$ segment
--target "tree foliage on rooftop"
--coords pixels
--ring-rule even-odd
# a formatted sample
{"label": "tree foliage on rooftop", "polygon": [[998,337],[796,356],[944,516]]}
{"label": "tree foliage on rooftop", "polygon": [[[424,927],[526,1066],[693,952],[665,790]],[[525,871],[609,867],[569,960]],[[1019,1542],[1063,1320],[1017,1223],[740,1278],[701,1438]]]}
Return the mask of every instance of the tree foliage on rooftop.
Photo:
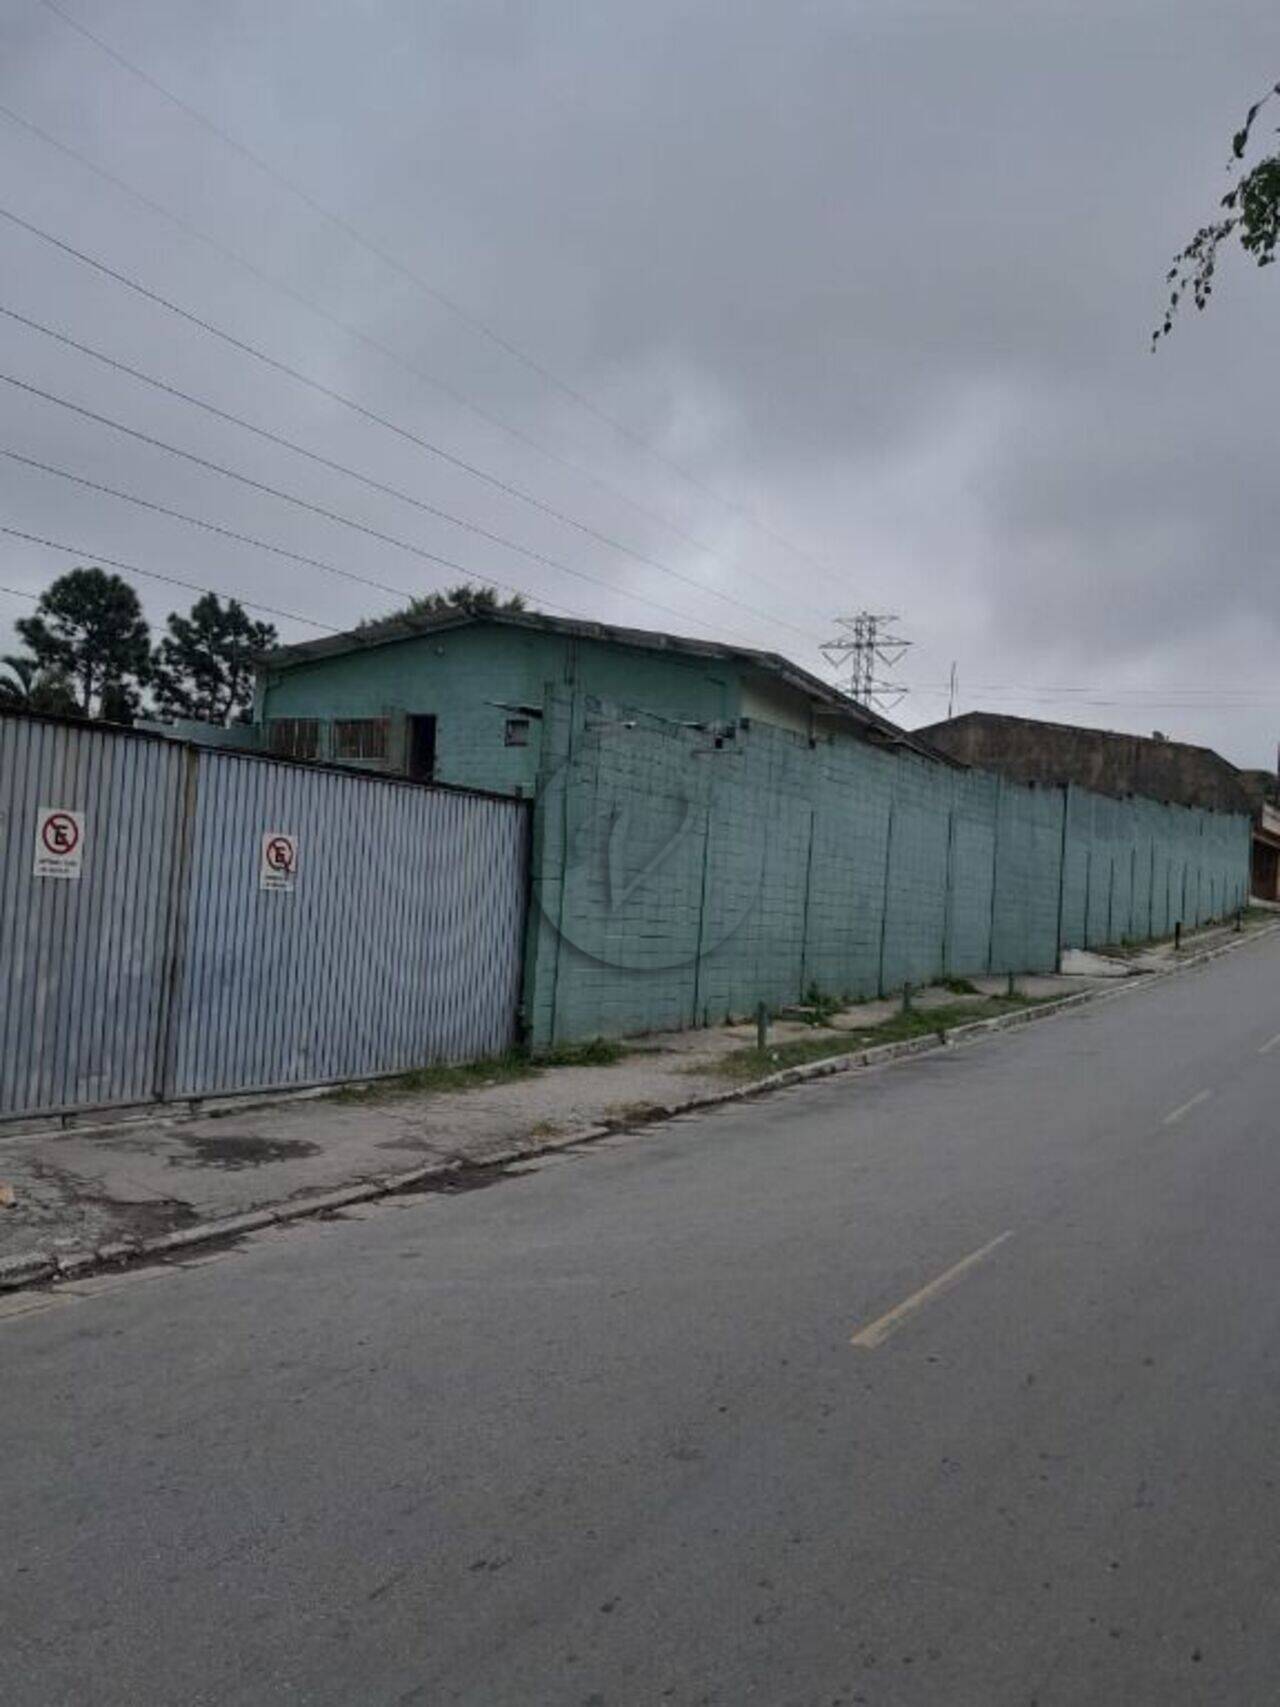
{"label": "tree foliage on rooftop", "polygon": [[252,709],[255,656],[275,646],[278,636],[273,625],[252,620],[238,601],[230,598],[224,605],[215,593],[207,593],[197,600],[186,617],[173,612],[167,617],[167,632],[155,650],[151,668],[156,704],[161,713],[221,725],[245,719]]}
{"label": "tree foliage on rooftop", "polygon": [[45,678],[61,678],[70,685],[75,708],[85,716],[97,715],[113,721],[131,721],[141,706],[141,690],[151,675],[151,654],[149,630],[135,592],[118,574],[109,574],[99,568],[79,567],[59,577],[41,595],[35,616],[18,620],[15,627],[30,651],[36,671]]}
{"label": "tree foliage on rooftop", "polygon": [[456,611],[475,614],[498,611],[520,612],[530,609],[524,595],[517,592],[504,599],[492,587],[470,583],[460,583],[452,587],[420,595],[387,616],[367,620],[362,627],[400,618],[429,617]]}
{"label": "tree foliage on rooftop", "polygon": [[[1220,202],[1221,216],[1200,227],[1176,257],[1167,277],[1171,294],[1161,323],[1153,334],[1153,346],[1170,333],[1177,310],[1189,290],[1197,310],[1204,310],[1213,292],[1218,255],[1222,246],[1235,240],[1260,268],[1274,264],[1280,239],[1280,150],[1264,155],[1240,176]],[[1234,135],[1228,171],[1234,174],[1250,148],[1259,116],[1273,98],[1280,95],[1280,81],[1249,108],[1242,126]]]}

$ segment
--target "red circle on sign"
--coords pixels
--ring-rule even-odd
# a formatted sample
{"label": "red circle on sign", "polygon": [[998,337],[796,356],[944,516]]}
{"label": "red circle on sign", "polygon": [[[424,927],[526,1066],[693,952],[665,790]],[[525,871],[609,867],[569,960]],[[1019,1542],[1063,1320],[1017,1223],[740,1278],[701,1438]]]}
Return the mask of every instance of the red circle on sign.
{"label": "red circle on sign", "polygon": [[275,871],[286,873],[292,872],[294,860],[294,850],[292,845],[285,837],[275,837],[268,842],[266,850],[267,864]]}
{"label": "red circle on sign", "polygon": [[79,841],[79,829],[74,819],[68,813],[56,812],[48,815],[41,828],[41,839],[47,851],[55,857],[66,857],[74,853]]}

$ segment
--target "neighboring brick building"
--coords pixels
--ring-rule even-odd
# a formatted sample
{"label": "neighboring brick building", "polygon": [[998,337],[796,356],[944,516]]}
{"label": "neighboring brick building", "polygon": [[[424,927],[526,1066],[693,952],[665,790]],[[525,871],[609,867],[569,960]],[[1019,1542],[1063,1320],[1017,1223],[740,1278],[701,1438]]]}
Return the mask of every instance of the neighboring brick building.
{"label": "neighboring brick building", "polygon": [[1280,780],[1274,772],[1251,769],[1239,773],[1253,805],[1253,828],[1251,890],[1255,897],[1269,901],[1280,901]]}
{"label": "neighboring brick building", "polygon": [[1175,804],[1250,814],[1253,819],[1252,893],[1260,899],[1280,900],[1280,812],[1276,805],[1277,778],[1269,772],[1238,769],[1211,749],[1170,740],[1160,733],[1141,736],[986,712],[972,712],[916,730],[917,736],[963,763],[994,771],[1019,781],[1061,785],[1068,782],[1116,797],[1138,795]]}
{"label": "neighboring brick building", "polygon": [[1169,740],[1161,734],[1142,736],[979,711],[967,713],[917,730],[916,735],[964,764],[996,771],[1018,781],[1060,785],[1068,782],[1119,798],[1132,794],[1166,802],[1230,812],[1252,812],[1253,803],[1240,771],[1211,749]]}

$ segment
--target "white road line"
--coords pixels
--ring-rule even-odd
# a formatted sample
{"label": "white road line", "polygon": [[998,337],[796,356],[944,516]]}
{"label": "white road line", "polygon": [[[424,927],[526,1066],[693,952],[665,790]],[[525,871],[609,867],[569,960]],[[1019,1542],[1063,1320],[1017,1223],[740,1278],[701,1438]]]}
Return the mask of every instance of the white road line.
{"label": "white road line", "polygon": [[1269,1053],[1280,1045],[1280,1032],[1259,1048],[1258,1053],[1264,1055]]}
{"label": "white road line", "polygon": [[1199,1092],[1182,1104],[1177,1107],[1164,1117],[1162,1124],[1166,1126],[1170,1126],[1178,1122],[1190,1111],[1210,1098],[1213,1093],[1207,1089]]}
{"label": "white road line", "polygon": [[1006,1230],[979,1249],[970,1254],[886,1313],[853,1335],[850,1344],[865,1349],[874,1349],[881,1345],[904,1321],[921,1308],[950,1289],[968,1272],[1013,1235],[1012,1230]]}

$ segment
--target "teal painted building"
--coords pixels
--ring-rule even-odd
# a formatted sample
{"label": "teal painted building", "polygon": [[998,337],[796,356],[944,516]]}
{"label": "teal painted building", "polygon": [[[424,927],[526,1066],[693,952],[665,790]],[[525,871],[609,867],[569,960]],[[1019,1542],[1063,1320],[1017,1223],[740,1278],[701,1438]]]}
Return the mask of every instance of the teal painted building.
{"label": "teal painted building", "polygon": [[744,723],[780,728],[814,742],[839,728],[863,739],[902,743],[932,751],[779,655],[654,633],[516,611],[399,619],[269,654],[260,667],[256,719],[267,749],[281,756],[352,765],[388,774],[529,797],[535,793],[541,762],[543,720],[550,694],[585,694],[685,726],[702,725],[725,732]]}
{"label": "teal painted building", "polygon": [[272,654],[262,662],[258,696],[259,739],[279,755],[523,797],[531,802],[530,904],[520,1018],[532,1045],[683,1027],[796,1001],[807,991],[858,998],[947,975],[1053,969],[1063,948],[1140,940],[1227,915],[1248,895],[1249,816],[1008,780],[942,755],[779,655],[526,613],[458,613],[384,624]]}

